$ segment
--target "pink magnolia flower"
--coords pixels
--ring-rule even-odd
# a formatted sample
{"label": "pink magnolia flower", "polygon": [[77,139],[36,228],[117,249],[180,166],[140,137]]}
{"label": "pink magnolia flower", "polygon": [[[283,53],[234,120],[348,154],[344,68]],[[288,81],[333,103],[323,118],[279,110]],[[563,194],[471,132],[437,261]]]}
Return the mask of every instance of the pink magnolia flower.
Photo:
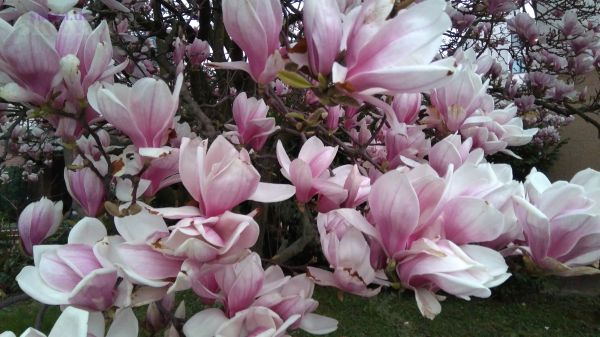
{"label": "pink magnolia flower", "polygon": [[255,252],[234,264],[225,265],[215,273],[215,279],[223,293],[223,302],[228,317],[232,317],[238,312],[250,307],[259,293],[263,286],[265,270],[263,270],[260,257]]}
{"label": "pink magnolia flower", "polygon": [[174,255],[188,257],[196,261],[205,262],[228,256],[235,256],[244,251],[250,248],[255,244],[259,234],[259,226],[251,216],[244,215],[233,213],[228,211],[217,217],[204,218],[200,217],[188,218],[184,218],[171,228],[171,234],[160,242],[164,247],[171,250]]}
{"label": "pink magnolia flower", "polygon": [[179,75],[172,94],[165,82],[146,77],[139,80],[131,87],[120,84],[95,84],[89,91],[87,95],[90,105],[104,117],[108,122],[131,138],[133,144],[139,148],[146,147],[160,147],[166,143],[169,131],[173,122],[173,118],[178,107],[178,98],[184,76]]}
{"label": "pink magnolia flower", "polygon": [[419,125],[408,125],[401,123],[392,122],[391,127],[385,130],[385,147],[388,161],[391,168],[395,168],[410,161],[421,161],[429,152],[431,145],[431,139],[427,137],[423,131],[424,127]]}
{"label": "pink magnolia flower", "polygon": [[[317,308],[319,303],[312,298],[314,290],[314,282],[305,274],[300,274],[288,279],[287,278],[285,283],[276,289],[260,296],[253,304],[254,307],[266,307],[274,311],[284,320],[286,320],[296,315],[301,315],[301,318],[290,326],[291,331],[299,328],[311,334],[325,334],[333,332],[337,329],[338,322],[334,319],[313,313]],[[284,279],[283,273],[279,267],[273,267],[271,278],[275,278]]]}
{"label": "pink magnolia flower", "polygon": [[336,130],[339,124],[340,119],[344,114],[344,110],[340,105],[336,105],[338,106],[327,107],[327,116],[325,120],[325,124],[328,129],[332,130]]}
{"label": "pink magnolia flower", "polygon": [[208,216],[213,216],[221,214],[247,200],[252,200],[262,202],[276,202],[288,199],[296,191],[292,185],[261,183],[258,171],[252,166],[248,152],[244,149],[239,151],[223,137],[219,135],[208,149],[207,140],[183,138],[180,150],[179,170],[182,182],[188,191],[198,203],[203,215]]}
{"label": "pink magnolia flower", "polygon": [[482,148],[486,154],[493,154],[500,151],[513,156],[517,156],[511,151],[505,148],[508,146],[521,146],[531,142],[534,135],[538,132],[538,128],[524,129],[522,118],[516,116],[517,110],[515,106],[511,105],[501,109],[495,109],[487,114],[480,111],[476,113],[470,118],[466,120],[460,130],[460,133],[465,137],[471,137],[473,140],[473,146]]}
{"label": "pink magnolia flower", "polygon": [[556,76],[554,75],[542,72],[537,71],[535,72],[529,72],[526,76],[526,80],[532,87],[538,91],[543,91],[553,86],[556,80]]}
{"label": "pink magnolia flower", "polygon": [[[440,0],[428,0],[413,5],[402,11],[391,19],[387,18],[393,7],[393,3],[388,1],[368,1],[353,9],[346,17],[348,22],[344,32],[344,39],[341,48],[346,49],[345,66],[335,63],[333,69],[333,81],[352,91],[367,95],[382,93],[417,92],[439,86],[453,73],[453,58],[430,63],[437,53],[444,32],[450,28],[451,22],[444,10],[447,2]],[[400,76],[403,81],[397,81]]]}
{"label": "pink magnolia flower", "polygon": [[251,307],[243,311],[237,313],[234,317],[228,318],[220,309],[214,308],[206,309],[196,314],[185,323],[183,330],[186,337],[212,337],[216,336],[229,337],[259,336],[263,337],[282,337],[287,336],[286,331],[289,327],[301,317],[299,315],[295,315],[284,321],[274,312],[268,308],[260,307]]}
{"label": "pink magnolia flower", "polygon": [[370,262],[370,248],[364,235],[368,235],[372,238],[377,237],[377,232],[355,209],[339,209],[325,214],[320,213],[317,218],[317,225],[324,254],[334,271],[333,273],[309,266],[310,275],[318,285],[331,286],[362,296],[369,297],[379,294],[380,288],[372,289],[366,286],[377,282],[376,273]]}
{"label": "pink magnolia flower", "polygon": [[80,100],[86,98],[89,87],[97,81],[112,83],[114,75],[124,69],[129,64],[127,60],[115,67],[113,59],[113,51],[108,24],[104,20],[93,30],[85,17],[81,14],[70,12],[64,18],[58,31],[56,42],[56,50],[61,58],[60,62],[64,85],[68,92],[64,93],[68,99]]}
{"label": "pink magnolia flower", "polygon": [[[103,265],[119,270],[119,276],[123,278],[127,283],[132,284],[157,288],[157,300],[163,298],[167,290],[174,291],[170,288],[176,287],[176,282],[184,261],[182,258],[159,251],[160,245],[155,246],[145,243],[141,243],[137,240],[132,242],[127,242],[123,237],[116,236],[106,238],[94,247],[94,251],[96,255],[102,261]],[[134,237],[139,237],[139,234],[133,234],[134,232],[130,230]]]}
{"label": "pink magnolia flower", "polygon": [[574,177],[575,184],[562,181],[551,183],[542,173],[534,171],[526,179],[525,186],[527,193],[527,199],[520,197],[513,197],[515,212],[524,230],[527,246],[526,251],[536,265],[553,273],[566,276],[590,273],[597,273],[597,269],[584,267],[597,261],[600,257],[600,245],[598,244],[600,236],[600,213],[593,193],[589,195],[585,187],[576,183],[583,182],[582,175]]}
{"label": "pink magnolia flower", "polygon": [[327,169],[333,161],[337,152],[338,146],[334,147],[324,146],[323,142],[317,137],[313,136],[306,141],[301,149],[297,159],[291,161],[284,149],[282,143],[278,140],[277,147],[277,156],[283,176],[292,182],[296,188],[296,196],[299,202],[304,203],[308,202],[318,191],[319,183],[329,176]]}
{"label": "pink magnolia flower", "polygon": [[[64,175],[65,183],[68,191],[72,198],[78,202],[83,208],[87,216],[96,216],[103,209],[103,205],[106,198],[106,192],[104,183],[100,177],[89,167],[83,167],[83,159],[79,157],[73,162],[73,166],[82,166],[74,169],[65,168]],[[106,174],[106,168],[98,171],[102,174]]]}
{"label": "pink magnolia flower", "polygon": [[531,95],[524,95],[522,96],[514,99],[514,103],[517,107],[519,112],[525,112],[536,109],[535,100],[535,96]]}
{"label": "pink magnolia flower", "polygon": [[584,33],[585,29],[579,21],[576,10],[572,9],[565,12],[564,16],[562,18],[562,31],[563,35],[567,38],[580,35]]}
{"label": "pink magnolia flower", "polygon": [[187,45],[185,51],[191,63],[194,67],[198,67],[210,56],[211,50],[210,46],[207,41],[202,40],[195,38],[193,42]]}
{"label": "pink magnolia flower", "polygon": [[275,305],[277,303],[272,303],[269,294],[281,288],[289,279],[283,273],[279,267],[271,266],[267,270],[263,270],[260,257],[255,253],[250,253],[246,250],[246,254],[233,261],[220,261],[210,264],[187,263],[187,273],[190,277],[190,283],[193,289],[205,302],[212,303],[217,301],[223,304],[226,316],[231,318],[237,313],[251,307],[257,306],[254,301],[261,296],[269,296],[269,298],[259,302]]}
{"label": "pink magnolia flower", "polygon": [[26,253],[30,255],[33,253],[33,246],[40,244],[44,240],[55,233],[62,220],[62,216],[63,202],[59,201],[55,203],[44,197],[38,201],[29,204],[21,213],[18,220],[18,229],[21,242]]}
{"label": "pink magnolia flower", "polygon": [[60,57],[55,49],[55,43],[57,36],[57,32],[54,26],[44,18],[34,12],[28,12],[20,17],[13,26],[0,19],[0,70],[6,74],[13,81],[0,87],[0,97],[10,102],[26,102],[38,104],[42,104],[48,99],[53,87],[60,79]]}
{"label": "pink magnolia flower", "polygon": [[[42,17],[47,18],[49,11],[49,4],[47,0],[3,0],[2,3],[5,7],[4,9],[0,11],[0,18],[6,21],[13,21],[17,19],[21,16],[29,12],[33,12],[38,15]],[[64,1],[60,0],[50,0],[49,2],[53,4],[57,4],[64,3]]]}
{"label": "pink magnolia flower", "polygon": [[[502,249],[512,242],[523,239],[523,229],[518,223],[512,203],[512,197],[517,196],[525,197],[525,193],[522,184],[513,180],[512,171],[509,165],[481,163],[479,164],[465,163],[453,171],[448,170],[444,179],[446,186],[443,195],[435,209],[433,221],[441,214],[435,212],[444,212],[440,216],[444,219],[441,223],[444,232],[440,233],[436,228],[428,238],[434,238],[438,235],[460,244],[465,243],[478,243],[493,248]],[[464,202],[464,207],[455,206]],[[460,238],[456,235],[462,233]],[[472,183],[477,180],[477,184]]]}
{"label": "pink magnolia flower", "polygon": [[421,206],[417,194],[410,181],[407,175],[397,171],[390,171],[378,178],[373,185],[369,194],[368,201],[370,208],[370,216],[378,232],[382,247],[388,257],[393,257],[397,254],[407,249],[411,241],[410,236],[419,224],[419,219]]}
{"label": "pink magnolia flower", "polygon": [[493,15],[511,11],[517,8],[514,0],[487,0],[483,2],[487,5],[487,9],[489,13]]}
{"label": "pink magnolia flower", "polygon": [[[446,201],[455,196],[455,191],[451,189],[448,182],[437,174],[428,164],[418,164],[410,170],[406,167],[392,171],[377,177],[376,183],[372,188],[369,197],[369,204],[371,211],[368,215],[369,219],[375,226],[379,234],[378,238],[381,248],[387,257],[391,257],[410,246],[411,242],[423,236],[434,238],[444,234],[441,227],[440,214]],[[403,209],[402,216],[395,216],[396,209]],[[399,199],[397,195],[408,195],[403,201]],[[378,183],[381,178],[384,178],[382,182]],[[395,234],[390,236],[390,231]],[[376,190],[376,184],[380,184]]]}
{"label": "pink magnolia flower", "polygon": [[[77,148],[87,157],[91,160],[97,161],[101,160],[102,155],[98,145],[92,135],[86,136],[82,136],[78,139],[76,141]],[[99,129],[95,131],[95,132],[99,139],[102,147],[105,151],[109,150],[110,142],[110,135],[103,129]]]}
{"label": "pink magnolia flower", "polygon": [[[166,187],[181,181],[179,174],[179,149],[166,148],[161,150],[158,155],[152,154],[150,162],[146,169],[141,176],[142,179],[150,180],[150,185],[143,195],[148,196],[153,196],[160,190]],[[141,149],[140,152],[143,155],[148,155],[146,149]]]}
{"label": "pink magnolia flower", "polygon": [[391,105],[395,115],[397,122],[401,123],[412,124],[416,123],[420,111],[422,96],[420,93],[415,93],[413,94],[407,93],[395,95]]}
{"label": "pink magnolia flower", "polygon": [[[365,146],[371,139],[372,135],[371,131],[369,127],[373,121],[373,120],[370,116],[366,116],[359,121],[355,123],[354,127],[350,130],[349,134],[353,141],[357,144]],[[348,121],[348,118],[345,120]]]}
{"label": "pink magnolia flower", "polygon": [[[85,98],[89,86],[96,81],[112,82],[114,75],[124,69],[128,62],[113,66],[113,51],[107,24],[103,21],[94,31],[84,16],[79,13],[69,12],[62,22],[58,32],[49,21],[31,12],[22,16],[13,27],[3,25],[8,37],[5,41],[12,45],[2,50],[13,52],[17,52],[16,47],[21,55],[35,54],[42,55],[47,62],[43,64],[37,64],[35,60],[26,62],[23,56],[17,59],[9,55],[0,55],[4,62],[2,68],[15,82],[9,83],[0,90],[0,95],[11,101],[30,102],[41,105],[52,91],[62,94],[55,98],[59,103],[68,100],[78,100]],[[67,104],[64,109],[70,113],[79,114],[73,109]],[[29,40],[36,41],[33,45],[26,46]],[[94,113],[91,111],[87,113],[92,117]],[[35,80],[38,83],[27,83]]]}
{"label": "pink magnolia flower", "polygon": [[99,220],[92,218],[84,218],[76,224],[69,234],[68,244],[61,246],[34,246],[34,266],[25,266],[16,279],[22,290],[33,298],[43,303],[51,305],[71,305],[93,311],[102,311],[112,306],[116,296],[115,286],[117,281],[117,270],[109,266],[105,266],[96,255],[93,248],[94,244],[106,236],[106,230]]}
{"label": "pink magnolia flower", "polygon": [[213,65],[219,68],[243,70],[249,73],[256,82],[265,84],[273,80],[279,70],[283,69],[283,60],[278,50],[280,45],[279,36],[283,22],[283,14],[280,2],[275,0],[260,1],[256,0],[245,1],[225,0],[222,5],[223,11],[223,21],[226,29],[232,39],[246,54],[249,63],[241,62],[217,63]]}
{"label": "pink magnolia flower", "polygon": [[600,213],[600,172],[591,168],[582,170],[576,173],[570,181],[570,183],[578,185],[583,187],[585,191],[586,196],[595,201],[593,212]]}
{"label": "pink magnolia flower", "polygon": [[489,288],[499,285],[509,278],[508,268],[502,256],[497,252],[489,248],[473,245],[456,246],[452,241],[421,239],[413,243],[410,250],[402,254],[396,271],[403,285],[414,290],[417,303],[420,311],[427,318],[432,319],[441,312],[441,306],[435,294],[440,289],[447,293],[458,297],[467,300],[472,296],[486,298],[492,294]]}
{"label": "pink magnolia flower", "polygon": [[431,107],[428,109],[429,119],[434,124],[451,132],[455,132],[459,130],[467,118],[473,115],[479,109],[488,109],[490,105],[493,110],[493,101],[490,96],[486,94],[488,82],[483,83],[481,77],[469,68],[460,71],[443,87],[435,89],[431,92]]}
{"label": "pink magnolia flower", "polygon": [[342,35],[342,16],[336,0],[328,0],[324,1],[314,0],[308,0],[304,2],[303,15],[304,31],[308,52],[308,62],[310,70],[314,74],[320,74],[326,77],[331,72],[334,62],[340,50]]}
{"label": "pink magnolia flower", "polygon": [[478,164],[483,160],[484,154],[483,149],[472,149],[473,142],[472,138],[468,138],[462,143],[460,135],[453,134],[448,136],[437,143],[430,149],[428,157],[430,166],[441,176],[445,175],[450,165],[452,164],[454,169],[456,169],[464,163],[469,163]]}
{"label": "pink magnolia flower", "polygon": [[270,135],[280,128],[276,126],[276,120],[271,117],[267,118],[268,107],[262,99],[258,100],[254,97],[248,98],[244,91],[235,98],[233,105],[233,117],[236,124],[230,127],[234,130],[241,144],[248,144],[256,151],[260,151]]}
{"label": "pink magnolia flower", "polygon": [[585,53],[584,53],[569,59],[569,68],[577,75],[585,74],[590,71],[594,68],[594,64],[598,62],[598,58],[594,58]]}
{"label": "pink magnolia flower", "polygon": [[536,24],[535,20],[527,13],[523,12],[516,15],[512,18],[507,20],[507,24],[509,29],[514,32],[518,34],[520,38],[532,45],[536,44],[538,40],[539,34]]}
{"label": "pink magnolia flower", "polygon": [[362,175],[360,173],[357,165],[343,165],[332,170],[333,176],[327,179],[327,182],[332,184],[320,184],[319,199],[317,205],[319,212],[325,213],[341,207],[354,208],[366,201],[371,188],[370,178]]}

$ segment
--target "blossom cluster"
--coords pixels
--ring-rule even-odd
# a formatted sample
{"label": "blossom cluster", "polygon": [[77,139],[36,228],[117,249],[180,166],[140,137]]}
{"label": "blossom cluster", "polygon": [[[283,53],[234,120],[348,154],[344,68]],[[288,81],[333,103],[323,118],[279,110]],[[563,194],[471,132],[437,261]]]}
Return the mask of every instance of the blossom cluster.
{"label": "blossom cluster", "polygon": [[[0,22],[0,97],[14,107],[23,107],[26,113],[17,117],[17,124],[28,119],[52,128],[59,149],[65,152],[64,181],[77,218],[65,244],[43,244],[63,222],[63,202],[44,198],[28,205],[17,219],[23,252],[33,257],[33,264],[23,268],[16,278],[21,290],[39,302],[65,308],[49,336],[137,336],[140,328],[132,308],[147,306],[146,329],[169,336],[283,336],[299,328],[313,335],[335,332],[337,320],[317,314],[318,303],[313,297],[315,284],[366,297],[377,295],[384,288],[412,290],[422,316],[432,319],[441,312],[442,293],[462,298],[485,297],[511,276],[504,257],[517,255],[541,272],[565,276],[599,273],[593,265],[600,259],[600,172],[588,168],[569,181],[550,182],[543,173],[533,170],[524,182],[514,181],[510,165],[487,162],[486,157],[500,152],[519,157],[510,149],[530,143],[539,129],[528,128],[517,112],[529,103],[524,98],[508,105],[498,105],[490,89],[492,60],[463,49],[444,59],[437,55],[445,33],[455,24],[467,25],[473,18],[450,16],[444,0],[424,0],[399,9],[388,0],[346,1],[304,0],[301,40],[281,42],[284,13],[280,1],[222,1],[223,24],[231,40],[243,51],[246,61],[210,60],[212,48],[207,41],[177,37],[169,47],[172,63],[156,65],[149,58],[130,62],[112,41],[137,41],[137,31],[127,25],[128,1],[101,1],[119,18],[112,22],[92,20],[94,12],[69,1],[33,2],[46,10],[18,12],[23,8],[13,5]],[[258,85],[258,91],[214,89],[227,97],[216,105],[229,105],[231,113],[223,124],[206,117],[188,89],[198,72],[216,82],[224,70],[241,70]],[[303,235],[291,244],[282,244],[274,256],[266,256],[256,248],[270,219],[260,213],[272,203],[284,203],[299,215],[298,225],[287,219],[275,219]],[[321,246],[323,264],[306,266],[289,276],[284,263],[314,240]],[[175,293],[192,291],[206,308],[188,315],[183,304],[175,305]],[[527,20],[519,14],[509,25],[533,44],[537,38]],[[175,188],[184,191],[185,201],[159,199],[159,193]],[[547,76],[530,74],[528,82],[546,86]],[[490,11],[504,11],[504,5],[490,0]],[[191,110],[197,113],[201,126],[186,118]],[[553,96],[566,96],[568,90],[556,86]],[[31,328],[20,336],[44,335]]]}

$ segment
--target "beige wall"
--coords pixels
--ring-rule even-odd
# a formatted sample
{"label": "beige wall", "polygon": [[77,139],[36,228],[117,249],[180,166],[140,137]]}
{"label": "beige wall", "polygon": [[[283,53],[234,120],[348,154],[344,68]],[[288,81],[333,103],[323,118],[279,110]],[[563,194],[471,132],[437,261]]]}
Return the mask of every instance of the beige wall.
{"label": "beige wall", "polygon": [[598,137],[598,132],[594,126],[584,121],[580,117],[576,117],[574,122],[560,130],[562,139],[569,138],[569,142],[560,149],[559,157],[550,170],[549,174],[551,181],[560,180],[569,180],[575,173],[586,168],[590,167],[596,170],[600,171],[600,140]]}

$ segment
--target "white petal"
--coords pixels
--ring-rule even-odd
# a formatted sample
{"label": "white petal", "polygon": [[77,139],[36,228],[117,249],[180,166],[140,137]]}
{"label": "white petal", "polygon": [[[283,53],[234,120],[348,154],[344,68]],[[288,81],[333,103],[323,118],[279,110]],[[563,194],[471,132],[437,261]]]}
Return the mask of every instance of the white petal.
{"label": "white petal", "polygon": [[63,337],[67,336],[78,337],[87,337],[88,321],[89,313],[84,310],[78,309],[74,307],[67,307],[59,317],[51,331],[48,337]]}
{"label": "white petal", "polygon": [[259,183],[255,191],[248,199],[251,200],[266,203],[283,201],[288,199],[293,196],[296,192],[296,188],[292,185],[284,184],[276,184],[259,182]]}
{"label": "white petal", "polygon": [[48,0],[47,3],[48,8],[54,13],[61,14],[67,13],[70,10],[78,3],[78,0]]}
{"label": "white petal", "polygon": [[441,306],[434,293],[428,290],[421,288],[413,290],[415,291],[415,296],[417,303],[419,309],[422,315],[430,319],[436,318],[434,317],[441,312]]}
{"label": "white petal", "polygon": [[125,308],[117,310],[116,314],[107,334],[106,337],[137,337],[139,329],[137,319],[133,312],[131,308]]}
{"label": "white petal", "polygon": [[305,314],[300,322],[300,328],[305,331],[309,333],[317,335],[326,334],[330,333],[337,330],[338,325],[338,321],[334,319],[324,316],[312,313],[307,313],[309,314]]}
{"label": "white petal", "polygon": [[214,308],[209,309],[206,309],[196,314],[186,322],[183,327],[183,331],[186,337],[211,337],[215,336],[215,333],[223,323],[229,321],[221,310]]}
{"label": "white petal", "polygon": [[107,231],[103,223],[98,219],[89,217],[85,217],[78,222],[72,229],[69,234],[68,239],[68,244],[84,244],[92,246],[102,239],[107,236]]}
{"label": "white petal", "polygon": [[48,286],[41,278],[36,268],[32,266],[25,266],[17,276],[16,280],[23,291],[36,300],[42,303],[50,305],[61,305],[68,304],[68,293],[59,292]]}

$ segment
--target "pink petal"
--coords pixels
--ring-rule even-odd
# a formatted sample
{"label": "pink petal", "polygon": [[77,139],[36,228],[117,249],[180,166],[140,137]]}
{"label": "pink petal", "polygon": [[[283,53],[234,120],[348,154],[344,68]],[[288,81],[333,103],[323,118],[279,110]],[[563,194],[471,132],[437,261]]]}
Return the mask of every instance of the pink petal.
{"label": "pink petal", "polygon": [[513,204],[516,215],[524,230],[525,235],[532,254],[536,262],[541,263],[547,255],[550,242],[550,231],[548,218],[538,209],[522,198],[520,197],[513,197]]}
{"label": "pink petal", "polygon": [[77,306],[94,311],[102,311],[112,306],[115,298],[116,293],[114,289],[117,281],[117,272],[115,269],[106,268],[102,269],[97,269],[85,277],[73,290],[69,298],[69,302]]}
{"label": "pink petal", "polygon": [[492,241],[496,239],[504,233],[504,215],[485,201],[478,198],[466,197],[458,197],[451,200],[444,206],[443,219],[443,224],[446,238],[459,245],[467,243],[478,243]]}
{"label": "pink petal", "polygon": [[310,166],[307,163],[300,159],[295,159],[290,165],[290,179],[296,188],[296,196],[299,202],[304,203],[308,202],[316,192],[312,187],[313,181],[313,177]]}
{"label": "pink petal", "polygon": [[403,174],[397,171],[391,171],[378,178],[372,188],[368,199],[370,208],[376,227],[380,234],[381,242],[388,256],[392,256],[397,253],[406,249],[407,242],[409,237],[417,226],[419,218],[419,201],[416,194],[407,177]]}

